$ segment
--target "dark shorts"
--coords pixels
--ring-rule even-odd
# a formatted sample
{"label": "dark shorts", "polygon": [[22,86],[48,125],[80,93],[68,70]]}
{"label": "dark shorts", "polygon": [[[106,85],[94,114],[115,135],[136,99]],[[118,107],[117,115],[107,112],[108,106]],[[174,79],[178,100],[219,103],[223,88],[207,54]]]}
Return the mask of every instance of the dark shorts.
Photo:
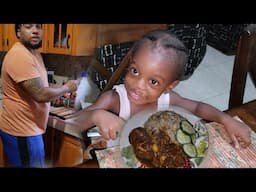
{"label": "dark shorts", "polygon": [[8,166],[13,167],[45,167],[45,159],[44,144],[42,135],[32,136],[27,137],[13,136],[4,132],[0,130],[0,136],[2,139],[4,150],[5,155],[8,163]]}

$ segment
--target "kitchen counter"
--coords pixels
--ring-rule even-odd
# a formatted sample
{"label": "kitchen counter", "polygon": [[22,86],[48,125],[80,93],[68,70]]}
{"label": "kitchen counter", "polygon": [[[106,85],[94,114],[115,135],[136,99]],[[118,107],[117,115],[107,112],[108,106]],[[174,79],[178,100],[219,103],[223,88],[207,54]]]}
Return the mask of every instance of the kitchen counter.
{"label": "kitchen counter", "polygon": [[85,139],[82,134],[84,130],[83,128],[74,126],[69,124],[65,123],[65,121],[58,117],[50,115],[48,121],[48,125],[45,135],[44,133],[45,145],[46,158],[49,167],[73,167],[82,164],[85,160],[84,155],[85,157],[87,147],[90,143],[90,139],[86,140]]}
{"label": "kitchen counter", "polygon": [[[71,136],[83,143],[83,144],[85,148],[84,149],[90,148],[89,146],[93,145],[98,146],[97,142],[98,143],[101,143],[102,137],[100,133],[99,132],[99,128],[95,126],[96,127],[90,128],[85,134],[85,129],[82,127],[80,127],[66,123],[64,122],[66,121],[61,119],[61,118],[51,115],[49,117],[48,123],[48,127],[51,127],[62,132],[66,134],[66,136]],[[117,138],[111,141],[111,139],[105,142],[107,143],[100,145],[100,149],[101,148],[104,146],[107,148],[119,145],[119,141],[120,139],[119,137]]]}
{"label": "kitchen counter", "polygon": [[83,128],[74,126],[69,124],[67,124],[61,119],[57,117],[50,115],[48,121],[48,126],[56,129],[70,135],[80,139],[83,139],[82,134],[82,133],[84,130]]}
{"label": "kitchen counter", "polygon": [[51,108],[51,112],[49,116],[48,122],[48,126],[46,132],[44,136],[45,140],[46,158],[49,164],[49,167],[71,167],[78,166],[82,164],[90,159],[96,158],[95,155],[90,153],[90,145],[95,143],[99,139],[100,141],[101,137],[98,131],[97,127],[92,128],[85,132],[85,128],[72,125],[68,124],[62,119],[56,115],[64,114],[68,111],[73,109],[67,109],[67,111],[61,109]]}
{"label": "kitchen counter", "polygon": [[69,135],[73,136],[77,138],[82,139],[82,133],[84,130],[83,128],[72,125],[69,124],[65,122],[65,118],[66,119],[76,112],[76,110],[75,109],[62,106],[56,107],[51,106],[50,108],[50,112],[48,120],[48,127],[51,127],[56,129]]}
{"label": "kitchen counter", "polygon": [[[75,137],[80,139],[84,139],[82,135],[83,132],[85,132],[85,128],[81,127],[78,127],[64,122],[66,121],[62,119],[64,116],[64,119],[69,117],[76,111],[72,108],[58,107],[51,107],[48,122],[48,126],[54,128],[67,134]],[[98,128],[96,127],[89,129],[87,132],[88,137],[97,137],[101,136],[98,131]]]}

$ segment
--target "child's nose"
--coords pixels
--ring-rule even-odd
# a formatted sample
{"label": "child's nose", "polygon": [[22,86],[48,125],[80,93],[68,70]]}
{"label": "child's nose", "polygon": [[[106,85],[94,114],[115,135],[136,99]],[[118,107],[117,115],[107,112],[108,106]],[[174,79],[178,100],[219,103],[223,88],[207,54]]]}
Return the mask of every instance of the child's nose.
{"label": "child's nose", "polygon": [[139,81],[136,82],[137,87],[140,89],[144,89],[145,87],[145,80],[141,78],[137,80]]}

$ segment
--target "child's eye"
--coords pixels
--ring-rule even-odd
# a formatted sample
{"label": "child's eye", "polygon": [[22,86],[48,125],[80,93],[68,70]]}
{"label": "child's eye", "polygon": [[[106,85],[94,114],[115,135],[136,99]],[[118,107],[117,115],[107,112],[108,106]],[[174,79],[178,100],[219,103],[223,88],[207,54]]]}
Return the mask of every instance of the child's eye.
{"label": "child's eye", "polygon": [[150,84],[155,86],[159,84],[159,82],[155,80],[150,80],[150,82],[149,80]]}
{"label": "child's eye", "polygon": [[136,69],[132,67],[131,69],[130,67],[130,72],[135,75],[138,75],[138,73],[137,69]]}

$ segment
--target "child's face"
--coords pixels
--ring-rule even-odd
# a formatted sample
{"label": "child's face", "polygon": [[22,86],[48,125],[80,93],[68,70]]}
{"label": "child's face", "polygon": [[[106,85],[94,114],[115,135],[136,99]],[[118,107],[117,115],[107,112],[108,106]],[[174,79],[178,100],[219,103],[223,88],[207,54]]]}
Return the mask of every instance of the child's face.
{"label": "child's face", "polygon": [[163,92],[167,91],[171,88],[174,88],[178,81],[172,81],[172,74],[176,71],[170,68],[176,64],[170,64],[170,58],[167,60],[159,50],[151,50],[144,47],[139,50],[132,59],[131,63],[128,69],[127,75],[125,77],[125,86],[127,90],[128,97],[130,101],[137,105],[153,103],[157,101],[159,97]]}

